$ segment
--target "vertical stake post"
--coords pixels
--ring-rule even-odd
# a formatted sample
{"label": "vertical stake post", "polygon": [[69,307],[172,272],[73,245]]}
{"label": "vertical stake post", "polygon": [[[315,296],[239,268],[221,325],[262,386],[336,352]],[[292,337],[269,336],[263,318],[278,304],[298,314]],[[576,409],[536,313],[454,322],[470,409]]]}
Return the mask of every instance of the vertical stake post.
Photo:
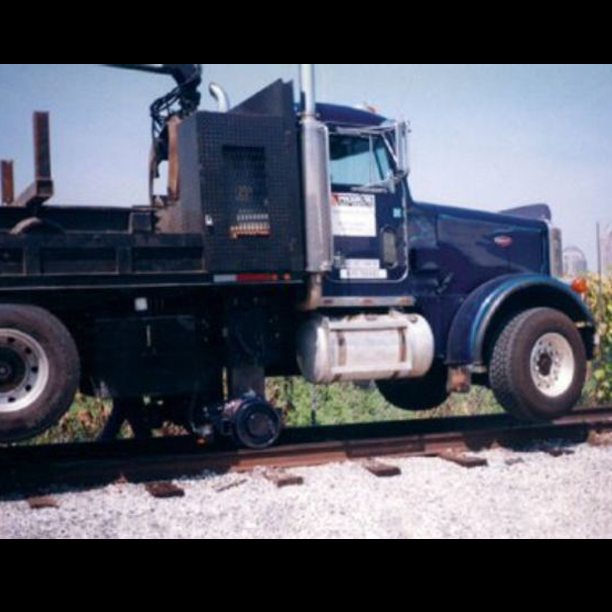
{"label": "vertical stake post", "polygon": [[2,205],[11,205],[14,201],[14,165],[12,161],[7,161],[3,160],[1,163],[1,177],[2,199]]}

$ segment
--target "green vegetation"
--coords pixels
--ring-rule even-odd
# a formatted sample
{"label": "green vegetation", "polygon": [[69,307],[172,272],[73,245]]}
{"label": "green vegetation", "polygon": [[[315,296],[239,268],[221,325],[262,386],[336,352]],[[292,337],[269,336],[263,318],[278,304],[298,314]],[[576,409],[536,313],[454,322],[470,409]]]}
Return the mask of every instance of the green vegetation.
{"label": "green vegetation", "polygon": [[316,423],[324,425],[343,423],[366,422],[452,416],[461,416],[471,414],[483,414],[499,412],[501,408],[496,403],[491,392],[485,389],[475,388],[469,395],[456,395],[441,407],[433,411],[418,413],[407,412],[396,408],[387,403],[378,391],[375,385],[358,385],[347,383],[334,385],[327,387],[314,387],[301,379],[292,380],[275,380],[270,382],[270,397],[274,397],[278,406],[287,406],[286,419],[289,426],[304,426],[312,423],[313,393],[315,398],[316,412]]}
{"label": "green vegetation", "polygon": [[589,280],[589,288],[587,296],[587,301],[592,310],[599,325],[600,345],[598,357],[594,365],[592,377],[587,388],[587,393],[590,400],[599,403],[612,403],[612,275],[601,281],[601,300],[599,294],[600,285],[598,277],[592,276]]}
{"label": "green vegetation", "polygon": [[52,428],[34,440],[26,443],[43,444],[51,444],[71,442],[80,442],[94,440],[102,430],[111,411],[111,403],[86,397],[79,394],[71,408],[58,425]]}

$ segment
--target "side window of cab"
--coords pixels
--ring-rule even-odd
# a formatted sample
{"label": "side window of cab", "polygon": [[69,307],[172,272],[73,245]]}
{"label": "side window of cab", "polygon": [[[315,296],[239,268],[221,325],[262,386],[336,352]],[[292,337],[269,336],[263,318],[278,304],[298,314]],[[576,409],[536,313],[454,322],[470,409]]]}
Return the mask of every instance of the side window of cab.
{"label": "side window of cab", "polygon": [[382,137],[374,135],[345,135],[332,133],[330,137],[330,158],[332,185],[345,186],[356,188],[384,181],[388,178],[392,170],[391,162],[388,151]]}

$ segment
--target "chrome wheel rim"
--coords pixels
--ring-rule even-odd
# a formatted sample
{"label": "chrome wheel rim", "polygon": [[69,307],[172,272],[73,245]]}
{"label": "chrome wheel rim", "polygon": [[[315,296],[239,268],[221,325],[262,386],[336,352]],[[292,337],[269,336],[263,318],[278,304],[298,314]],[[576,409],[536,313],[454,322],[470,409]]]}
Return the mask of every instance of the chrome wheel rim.
{"label": "chrome wheel rim", "polygon": [[532,351],[530,366],[532,379],[537,389],[546,396],[552,398],[560,397],[569,390],[573,382],[576,370],[576,360],[570,343],[563,335],[556,333],[548,333],[540,338],[536,343]]}
{"label": "chrome wheel rim", "polygon": [[49,379],[49,360],[44,350],[37,340],[25,333],[9,329],[0,329],[0,414],[12,413],[24,410],[31,406],[43,394]]}

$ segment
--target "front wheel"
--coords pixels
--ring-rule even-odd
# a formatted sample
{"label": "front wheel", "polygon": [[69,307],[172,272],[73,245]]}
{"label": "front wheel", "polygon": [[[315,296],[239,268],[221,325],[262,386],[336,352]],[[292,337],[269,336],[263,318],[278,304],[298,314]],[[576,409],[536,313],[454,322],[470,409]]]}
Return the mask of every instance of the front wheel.
{"label": "front wheel", "polygon": [[587,359],[585,347],[576,325],[561,312],[546,308],[527,310],[510,321],[500,335],[494,347],[489,370],[490,383],[497,400],[509,413],[523,421],[549,421],[567,415],[579,401],[586,380],[587,368]]}

